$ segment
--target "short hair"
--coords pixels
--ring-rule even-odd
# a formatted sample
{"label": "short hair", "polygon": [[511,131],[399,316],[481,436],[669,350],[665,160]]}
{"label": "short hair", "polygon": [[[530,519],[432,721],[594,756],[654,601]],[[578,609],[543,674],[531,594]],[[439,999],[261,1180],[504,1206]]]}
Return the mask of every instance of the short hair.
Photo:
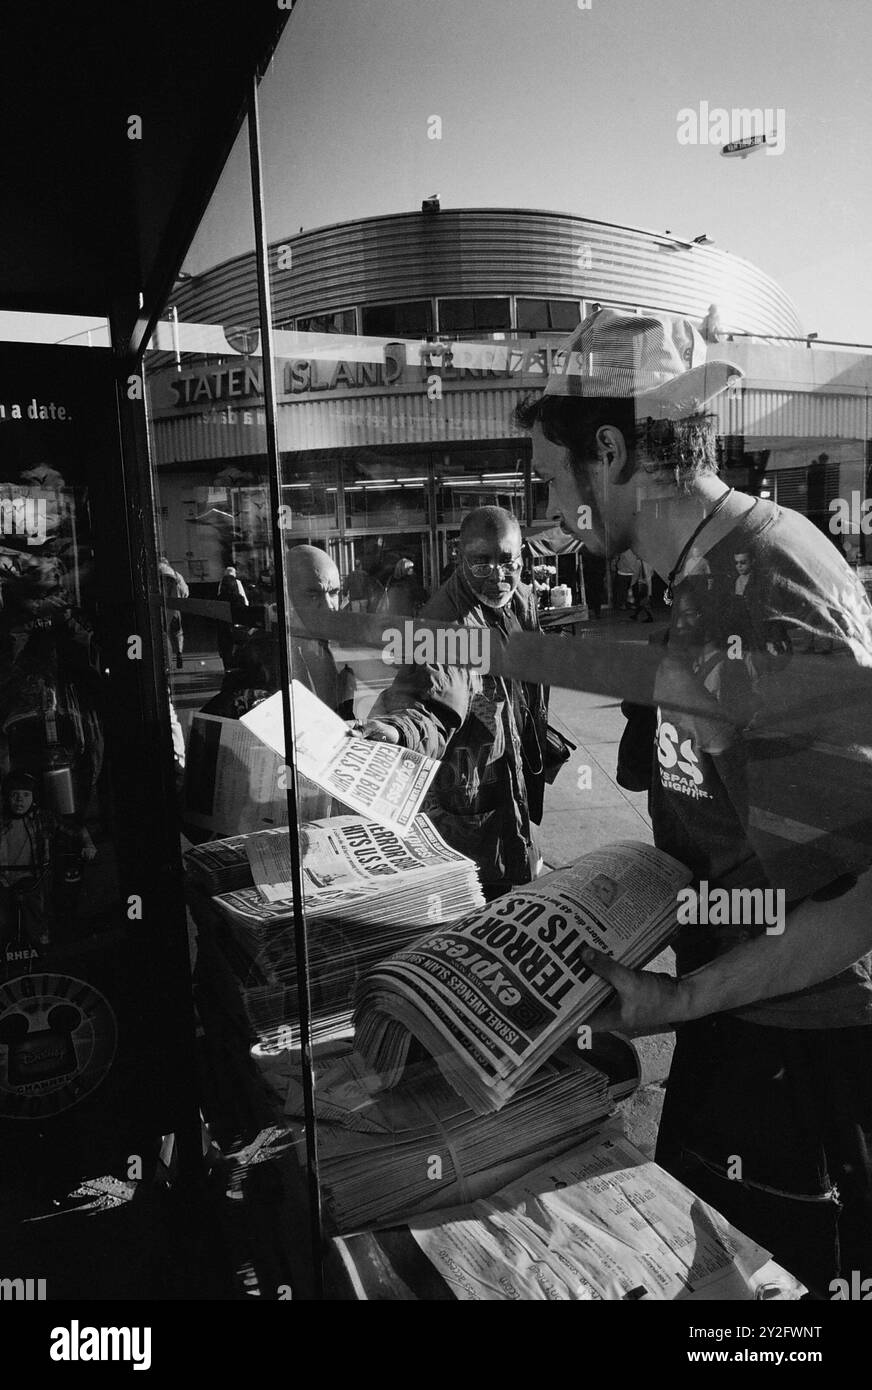
{"label": "short hair", "polygon": [[529,432],[537,422],[551,442],[567,449],[576,461],[588,459],[596,452],[596,433],[603,424],[610,424],[621,430],[628,449],[628,463],[622,483],[640,471],[650,477],[671,477],[678,492],[687,492],[696,477],[719,472],[715,420],[712,414],[700,413],[679,421],[637,418],[636,401],[625,397],[561,397],[541,394],[529,397],[516,408],[513,419],[519,428]]}

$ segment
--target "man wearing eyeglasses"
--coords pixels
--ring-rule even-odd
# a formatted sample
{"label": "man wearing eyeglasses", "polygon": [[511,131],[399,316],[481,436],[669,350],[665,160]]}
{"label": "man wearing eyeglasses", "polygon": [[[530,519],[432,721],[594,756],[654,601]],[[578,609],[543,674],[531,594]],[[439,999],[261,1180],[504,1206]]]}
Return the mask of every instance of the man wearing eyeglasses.
{"label": "man wearing eyeglasses", "polygon": [[[489,900],[534,877],[540,863],[532,825],[540,823],[543,808],[547,702],[542,686],[490,675],[488,659],[466,665],[415,664],[402,667],[392,685],[381,695],[364,730],[367,737],[406,746],[440,759],[442,763],[424,808],[450,846],[475,859]],[[422,609],[419,617],[483,630],[477,646],[470,641],[469,650],[487,654],[490,645],[521,631],[539,631],[534,594],[521,581],[521,529],[514,515],[499,507],[488,506],[469,512],[460,528],[458,566]]]}

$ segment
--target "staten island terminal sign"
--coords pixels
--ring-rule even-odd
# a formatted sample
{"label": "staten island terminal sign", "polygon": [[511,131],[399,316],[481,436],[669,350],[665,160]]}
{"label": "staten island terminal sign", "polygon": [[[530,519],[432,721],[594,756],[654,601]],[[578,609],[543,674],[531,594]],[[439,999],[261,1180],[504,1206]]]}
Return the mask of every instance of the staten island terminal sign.
{"label": "staten island terminal sign", "polygon": [[[327,334],[325,346],[309,356],[280,357],[276,363],[279,400],[394,389],[427,391],[438,400],[441,386],[451,384],[468,386],[477,382],[536,387],[544,384],[562,350],[559,345],[527,340],[495,343],[387,342],[382,345],[368,339],[340,340]],[[240,364],[225,364],[165,378],[165,400],[155,403],[156,409],[203,409],[218,403],[257,404],[262,397],[263,375],[259,360],[249,359]]]}

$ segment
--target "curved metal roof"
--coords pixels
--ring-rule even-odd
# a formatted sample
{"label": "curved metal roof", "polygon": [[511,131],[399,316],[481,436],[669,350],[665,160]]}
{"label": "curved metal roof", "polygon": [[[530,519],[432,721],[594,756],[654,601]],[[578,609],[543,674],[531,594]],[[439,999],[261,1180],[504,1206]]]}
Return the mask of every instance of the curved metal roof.
{"label": "curved metal roof", "polygon": [[[354,306],[438,296],[488,296],[507,295],[584,299],[666,310],[701,319],[716,302],[723,328],[758,334],[798,335],[802,329],[793,302],[773,279],[749,262],[713,246],[702,246],[678,237],[567,214],[534,210],[485,208],[403,213],[335,224],[272,242],[270,254],[274,322],[283,323],[294,316]],[[177,288],[175,302],[182,318],[229,325],[256,321],[256,289],[252,256],[248,254],[229,260]]]}

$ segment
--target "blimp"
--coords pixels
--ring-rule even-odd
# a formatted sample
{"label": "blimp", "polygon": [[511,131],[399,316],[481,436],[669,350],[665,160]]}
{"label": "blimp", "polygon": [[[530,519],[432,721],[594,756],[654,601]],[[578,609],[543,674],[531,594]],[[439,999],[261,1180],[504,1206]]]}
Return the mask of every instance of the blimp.
{"label": "blimp", "polygon": [[750,136],[725,144],[720,151],[721,155],[729,157],[747,158],[749,154],[768,145],[774,145],[776,141],[776,136],[773,132],[771,135],[759,134]]}

